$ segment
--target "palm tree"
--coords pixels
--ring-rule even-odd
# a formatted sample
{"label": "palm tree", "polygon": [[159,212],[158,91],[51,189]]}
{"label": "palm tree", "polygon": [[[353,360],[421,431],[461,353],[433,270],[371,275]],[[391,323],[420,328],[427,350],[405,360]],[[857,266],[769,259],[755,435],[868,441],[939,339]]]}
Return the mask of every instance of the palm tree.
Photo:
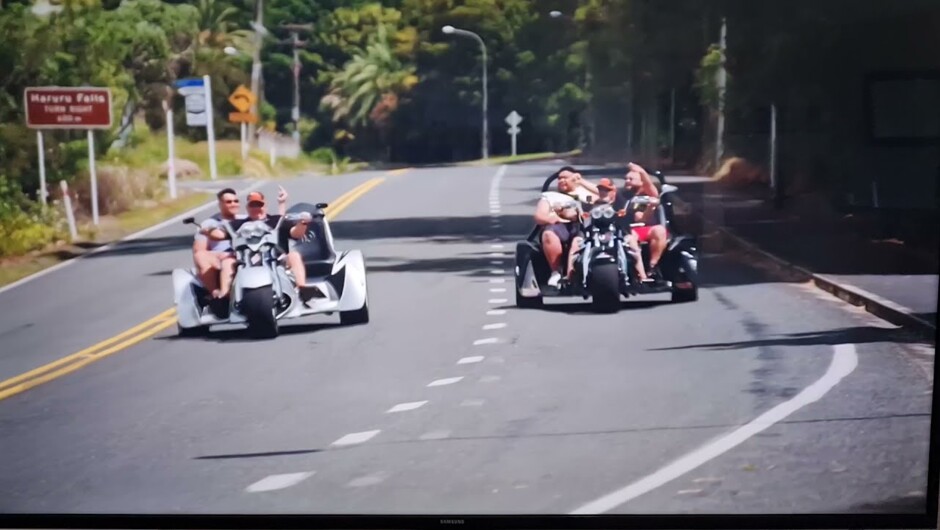
{"label": "palm tree", "polygon": [[345,121],[353,127],[366,127],[370,122],[382,128],[387,125],[388,119],[397,106],[398,97],[411,89],[418,81],[414,65],[406,65],[394,55],[385,26],[379,26],[377,33],[365,49],[356,53],[332,79],[329,92],[321,101],[323,106],[332,110],[334,122]]}

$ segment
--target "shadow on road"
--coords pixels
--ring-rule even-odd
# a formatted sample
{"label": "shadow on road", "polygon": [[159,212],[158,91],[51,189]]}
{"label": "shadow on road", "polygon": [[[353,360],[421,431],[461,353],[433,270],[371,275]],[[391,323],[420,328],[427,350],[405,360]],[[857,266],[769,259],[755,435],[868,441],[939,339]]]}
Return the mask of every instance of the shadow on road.
{"label": "shadow on road", "polygon": [[923,342],[923,338],[899,329],[862,326],[824,331],[789,334],[776,338],[771,338],[746,341],[698,344],[663,348],[655,348],[650,351],[667,351],[693,349],[700,349],[718,351],[779,346],[808,346],[850,344],[891,343],[910,344]]}
{"label": "shadow on road", "polygon": [[[252,343],[267,342],[263,339],[257,339],[250,337],[246,328],[229,328],[212,332],[203,337],[181,337],[177,334],[157,338],[154,340],[175,341],[206,342],[231,343]],[[335,328],[347,328],[352,326],[345,326],[339,323],[321,323],[293,324],[288,321],[281,321],[279,332],[279,337],[293,335],[319,332]]]}
{"label": "shadow on road", "polygon": [[482,242],[498,237],[525,237],[534,226],[531,215],[500,215],[495,218],[499,220],[500,228],[495,232],[491,225],[493,217],[488,215],[457,217],[423,217],[333,221],[330,225],[333,234],[339,244],[344,240],[370,240],[415,238],[432,243],[471,243]]}
{"label": "shadow on road", "polygon": [[200,456],[192,458],[195,460],[218,460],[235,459],[258,458],[282,456],[288,456],[312,454],[318,453],[323,451],[323,449],[306,449],[302,450],[294,450],[252,453],[232,454]]}
{"label": "shadow on road", "polygon": [[[541,308],[525,309],[518,309],[522,311],[572,314],[596,314],[596,312],[592,307],[590,300],[567,302],[556,303],[546,302]],[[620,311],[640,310],[671,304],[669,300],[638,300],[636,301],[622,301],[620,305]],[[500,307],[500,309],[517,309],[514,305]]]}
{"label": "shadow on road", "polygon": [[148,238],[144,238],[121,242],[116,243],[113,248],[100,252],[88,255],[88,258],[97,258],[119,256],[143,255],[166,252],[172,252],[184,249],[191,249],[193,239],[193,235],[182,235],[180,236],[172,236]]}

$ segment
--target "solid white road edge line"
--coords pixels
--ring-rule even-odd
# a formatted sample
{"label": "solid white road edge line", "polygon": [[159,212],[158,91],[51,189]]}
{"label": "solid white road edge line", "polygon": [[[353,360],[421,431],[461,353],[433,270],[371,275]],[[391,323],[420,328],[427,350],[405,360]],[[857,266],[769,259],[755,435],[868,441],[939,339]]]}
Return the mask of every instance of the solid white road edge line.
{"label": "solid white road edge line", "polygon": [[[97,248],[63,262],[37,272],[0,288],[0,295],[19,286],[52,273],[68,266],[86,257],[112,249],[116,245],[123,242],[135,240],[185,219],[217,204],[217,200],[211,200],[206,203],[172,218],[108,244]],[[248,193],[264,185],[267,181],[259,181],[237,192],[239,194]]]}
{"label": "solid white road edge line", "polygon": [[697,468],[711,460],[729,451],[747,440],[779,422],[798,410],[818,401],[847,376],[853,372],[858,364],[858,358],[854,344],[840,344],[834,346],[834,354],[827,372],[818,380],[791,399],[778,405],[727,435],[717,439],[625,487],[592,501],[569,513],[571,515],[591,515],[604,513],[659,487]]}
{"label": "solid white road edge line", "polygon": [[283,489],[293,486],[313,475],[316,472],[300,472],[286,474],[272,475],[252,484],[246,488],[247,492],[251,493],[271,491]]}

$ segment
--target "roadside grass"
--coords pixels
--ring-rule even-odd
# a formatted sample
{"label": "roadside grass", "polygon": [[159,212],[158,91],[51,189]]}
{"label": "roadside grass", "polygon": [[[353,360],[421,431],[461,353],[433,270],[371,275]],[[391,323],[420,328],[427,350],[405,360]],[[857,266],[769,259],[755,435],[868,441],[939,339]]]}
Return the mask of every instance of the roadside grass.
{"label": "roadside grass", "polygon": [[61,240],[49,245],[45,248],[22,255],[0,259],[0,286],[6,285],[107,244],[209,202],[214,196],[210,193],[183,193],[175,200],[166,200],[111,216],[101,216],[99,227],[94,227],[87,221],[82,222],[78,228],[79,238],[76,242],[69,243]]}
{"label": "roadside grass", "polygon": [[580,149],[562,153],[549,152],[531,153],[491,157],[485,161],[481,159],[459,163],[456,165],[463,166],[478,166],[508,164],[547,159],[562,158],[576,155],[581,153]]}

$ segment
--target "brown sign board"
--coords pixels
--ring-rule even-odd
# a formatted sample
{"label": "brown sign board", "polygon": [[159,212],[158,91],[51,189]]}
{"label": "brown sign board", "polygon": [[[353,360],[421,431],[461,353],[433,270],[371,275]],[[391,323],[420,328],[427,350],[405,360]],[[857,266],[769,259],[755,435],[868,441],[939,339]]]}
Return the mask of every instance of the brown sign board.
{"label": "brown sign board", "polygon": [[234,112],[229,114],[229,121],[233,123],[257,123],[258,117],[256,114],[240,112]]}
{"label": "brown sign board", "polygon": [[24,98],[27,126],[36,129],[106,129],[112,126],[111,97],[110,89],[95,87],[30,87],[25,89]]}

